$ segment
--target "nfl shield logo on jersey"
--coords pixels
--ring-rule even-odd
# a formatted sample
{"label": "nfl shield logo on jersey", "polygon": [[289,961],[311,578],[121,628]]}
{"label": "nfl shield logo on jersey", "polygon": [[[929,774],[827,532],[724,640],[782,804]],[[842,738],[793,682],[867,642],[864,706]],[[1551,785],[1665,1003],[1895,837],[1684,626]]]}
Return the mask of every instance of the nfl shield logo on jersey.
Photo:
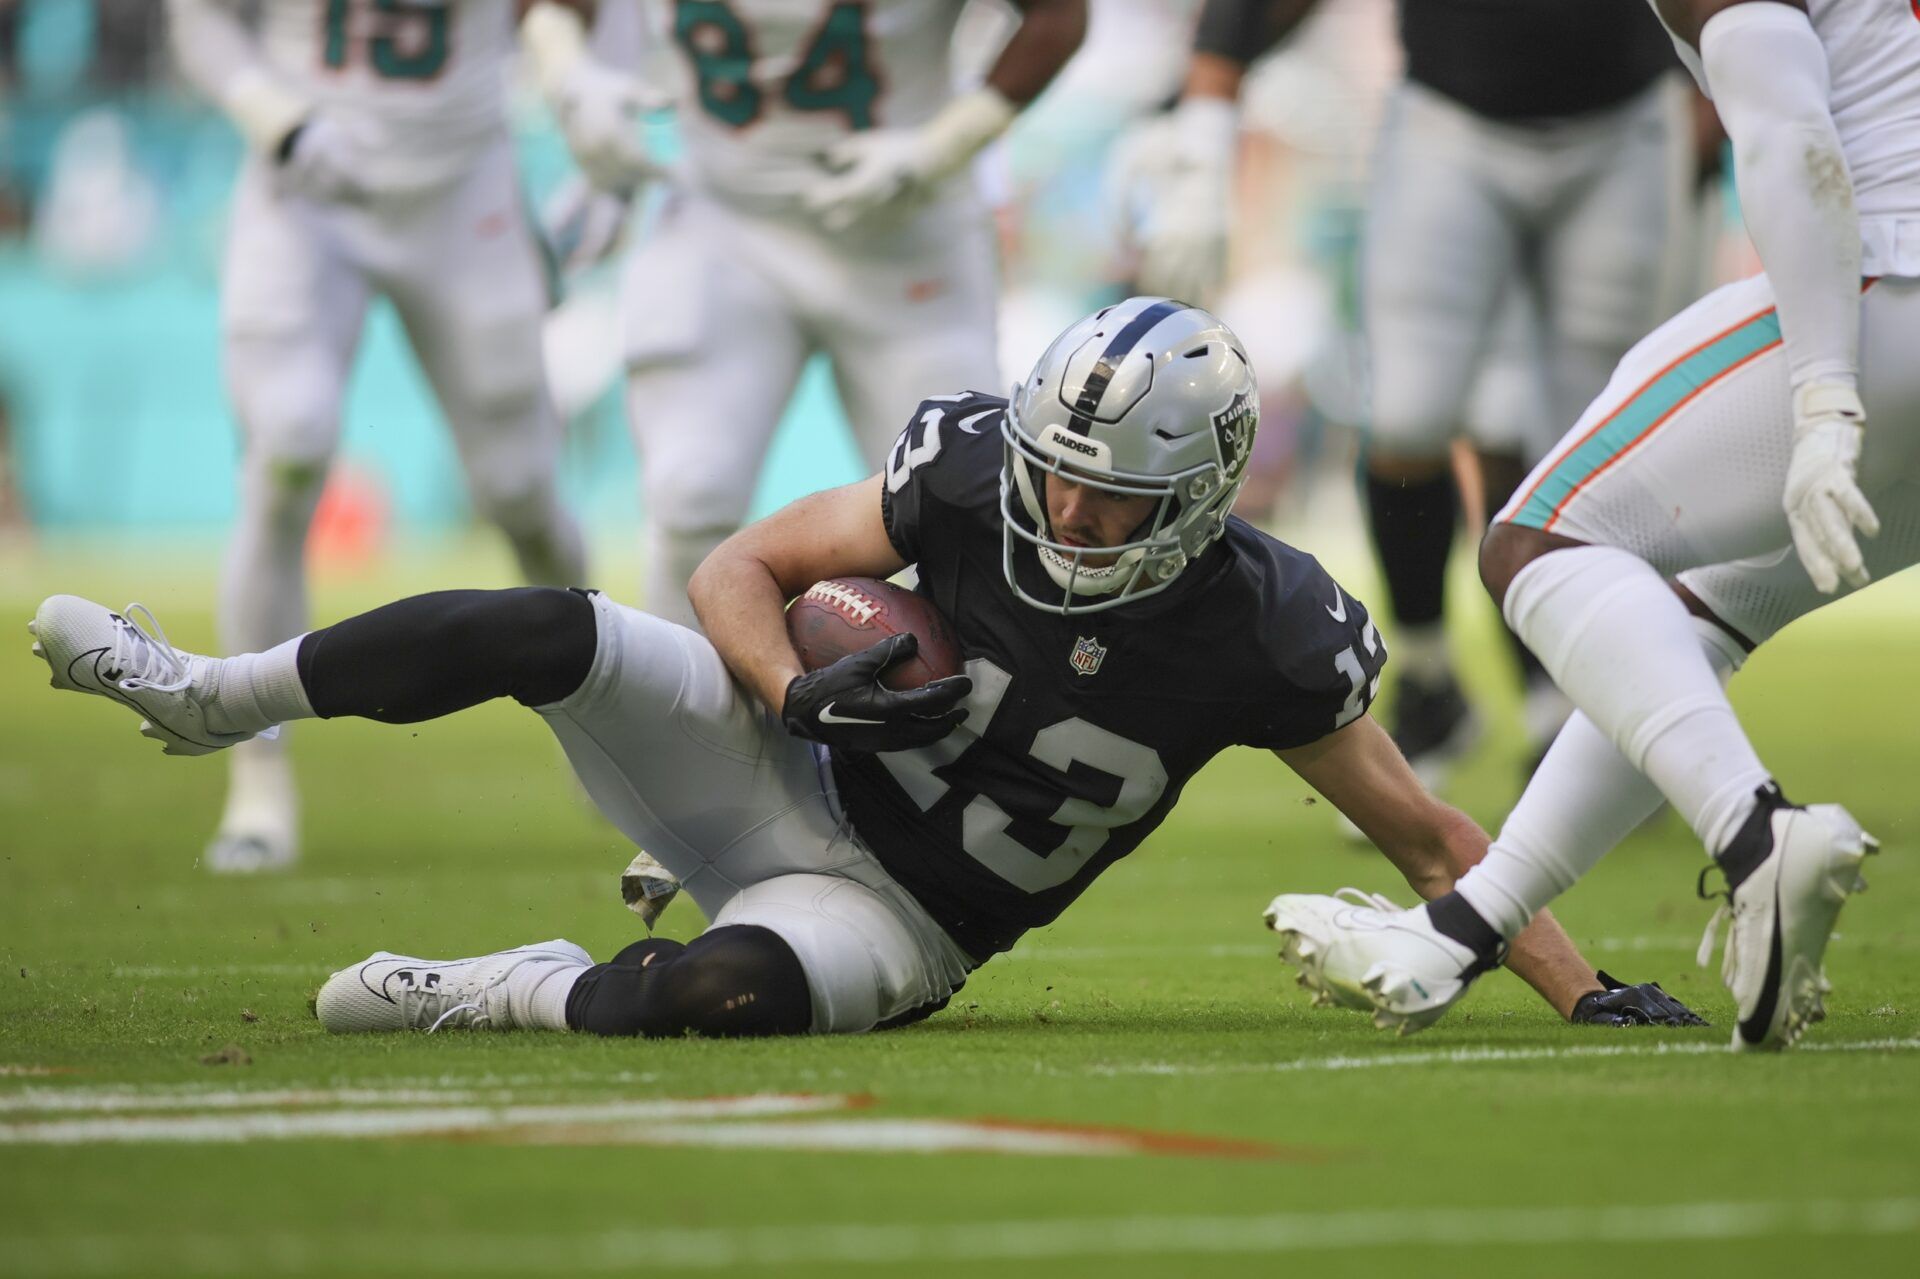
{"label": "nfl shield logo on jersey", "polygon": [[1082,675],[1091,675],[1097,672],[1108,649],[1100,645],[1095,637],[1077,637],[1074,649],[1070,655],[1070,664],[1076,672]]}

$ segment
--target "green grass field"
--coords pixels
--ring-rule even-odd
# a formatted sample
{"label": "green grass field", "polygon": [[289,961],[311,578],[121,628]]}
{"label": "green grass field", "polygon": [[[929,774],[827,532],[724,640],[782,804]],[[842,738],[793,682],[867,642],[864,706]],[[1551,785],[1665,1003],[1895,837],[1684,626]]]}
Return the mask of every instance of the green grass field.
{"label": "green grass field", "polygon": [[[457,955],[563,935],[604,957],[636,935],[614,885],[630,851],[577,800],[557,749],[534,717],[507,705],[406,729],[350,721],[304,728],[295,748],[308,785],[307,858],[294,874],[215,880],[195,864],[222,790],[219,761],[166,759],[109,705],[50,693],[22,626],[41,594],[62,589],[151,604],[182,648],[210,647],[213,550],[128,563],[81,550],[0,554],[0,1228],[0,1275],[490,1275],[716,1271],[1154,1275],[1462,1273],[1481,1275],[1914,1274],[1920,1235],[1920,791],[1913,720],[1920,582],[1902,580],[1802,625],[1754,660],[1735,692],[1762,751],[1795,798],[1844,801],[1885,844],[1831,951],[1832,1016],[1791,1056],[1727,1055],[1727,998],[1691,955],[1710,909],[1692,896],[1699,853],[1671,815],[1656,819],[1565,901],[1560,917],[1593,959],[1630,980],[1658,978],[1714,1021],[1713,1030],[1612,1032],[1565,1027],[1514,978],[1497,973],[1439,1028],[1396,1042],[1351,1013],[1311,1009],[1274,957],[1258,915],[1274,892],[1356,886],[1408,896],[1384,861],[1340,842],[1330,810],[1268,756],[1220,759],[1160,833],[1057,923],[979,973],[947,1012],[901,1033],[795,1043],[614,1042],[547,1034],[326,1038],[306,1006],[323,975],[378,948]],[[316,593],[322,619],[426,585],[505,583],[501,558],[468,549],[369,580],[328,578]],[[1519,747],[1493,735],[1455,797],[1486,825],[1497,822],[1514,789]],[[1475,684],[1511,719],[1490,611],[1469,609],[1459,637]],[[687,937],[700,923],[683,903],[665,931]],[[933,1154],[888,1143],[993,1145]],[[701,1109],[676,1099],[763,1097]]]}

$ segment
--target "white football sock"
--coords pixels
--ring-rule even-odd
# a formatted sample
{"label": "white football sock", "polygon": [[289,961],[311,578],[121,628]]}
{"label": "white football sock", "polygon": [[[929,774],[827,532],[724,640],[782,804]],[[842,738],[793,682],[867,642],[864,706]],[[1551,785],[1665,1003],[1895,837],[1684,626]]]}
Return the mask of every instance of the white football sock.
{"label": "white football sock", "polygon": [[[1484,858],[1456,883],[1455,888],[1502,937],[1513,939],[1535,915],[1594,866],[1609,851],[1656,811],[1662,799],[1657,787],[1633,767],[1584,713],[1575,712],[1560,732]],[[1692,627],[1718,678],[1724,683],[1742,664],[1746,654],[1724,629],[1696,617]]]}
{"label": "white football sock", "polygon": [[249,653],[223,659],[209,659],[208,671],[196,682],[208,728],[217,733],[259,732],[286,721],[316,716],[297,669],[297,654],[303,636],[297,636],[261,653]]}
{"label": "white football sock", "polygon": [[1627,552],[1612,547],[1584,546],[1550,552],[1529,563],[1514,579],[1504,602],[1507,620],[1569,696],[1635,767],[1653,781],[1713,853],[1725,846],[1752,805],[1754,791],[1770,779],[1739,724],[1687,610],[1654,568]]}
{"label": "white football sock", "polygon": [[566,1007],[573,986],[589,967],[564,961],[525,963],[516,968],[509,980],[509,1005],[514,1025],[528,1029],[567,1030]]}

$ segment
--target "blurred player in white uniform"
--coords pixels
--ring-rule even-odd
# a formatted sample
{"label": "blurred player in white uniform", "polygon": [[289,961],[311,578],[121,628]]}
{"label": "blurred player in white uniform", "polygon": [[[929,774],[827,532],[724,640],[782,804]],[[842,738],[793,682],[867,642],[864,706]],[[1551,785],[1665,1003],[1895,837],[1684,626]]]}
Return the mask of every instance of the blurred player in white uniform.
{"label": "blurred player in white uniform", "polygon": [[[378,294],[391,300],[454,435],[476,510],[504,532],[528,581],[571,584],[584,576],[582,538],[557,498],[555,475],[561,425],[550,405],[541,365],[540,325],[548,300],[537,250],[523,215],[505,110],[518,21],[530,58],[582,167],[604,185],[630,189],[646,172],[633,130],[633,84],[582,55],[584,4],[486,0],[169,0],[175,46],[187,76],[229,114],[249,146],[234,198],[222,285],[224,368],[242,436],[240,512],[221,587],[220,626],[224,643],[267,648],[306,628],[304,542],[339,437],[342,402],[369,302]],[[206,858],[213,871],[251,871],[289,863],[297,857],[297,796],[283,745],[275,740],[236,750],[226,810]]]}
{"label": "blurred player in white uniform", "polygon": [[1748,741],[1720,685],[1753,645],[1835,595],[1919,562],[1920,558],[1920,59],[1920,10],[1906,0],[1659,0],[1657,7],[1732,138],[1743,214],[1766,273],[1719,289],[1646,337],[1623,359],[1610,384],[1502,511],[1481,552],[1482,574],[1511,623],[1581,710],[1555,744],[1483,864],[1461,879],[1456,892],[1403,915],[1330,915],[1325,898],[1276,901],[1276,927],[1310,941],[1316,974],[1362,987],[1384,1023],[1416,1029],[1438,1018],[1524,921],[1585,872],[1664,797],[1689,821],[1724,877],[1731,928],[1721,972],[1738,1006],[1735,1048],[1784,1048],[1824,1014],[1824,948],[1873,842],[1841,806],[1789,804]]}
{"label": "blurred player in white uniform", "polygon": [[[1473,443],[1490,509],[1499,507],[1530,465],[1599,389],[1626,348],[1664,315],[1662,287],[1681,156],[1690,140],[1677,68],[1656,22],[1636,0],[1398,0],[1399,32],[1407,68],[1390,101],[1374,162],[1364,246],[1364,324],[1371,364],[1365,495],[1369,523],[1387,587],[1400,674],[1393,709],[1395,739],[1425,782],[1436,789],[1477,732],[1447,651],[1443,611],[1446,565],[1459,510],[1450,456],[1456,437]],[[1247,64],[1296,30],[1319,0],[1207,0],[1201,15],[1163,214],[1151,230],[1140,281],[1145,290],[1187,297],[1216,283],[1224,265],[1239,86]],[[1537,749],[1552,739],[1568,708],[1543,671],[1522,651],[1529,732]]]}
{"label": "blurred player in white uniform", "polygon": [[991,219],[971,188],[970,161],[1042,90],[1079,44],[1086,24],[1085,0],[1012,0],[1021,21],[979,88],[955,94],[950,49],[964,0],[645,0],[655,40],[671,46],[682,69],[677,117],[685,145],[684,178],[652,233],[629,260],[624,281],[628,410],[640,453],[648,543],[644,591],[651,612],[695,626],[685,586],[701,559],[744,522],[768,445],[807,359],[824,353],[866,465],[880,467],[900,422],[927,387],[998,388],[995,329],[997,263]]}

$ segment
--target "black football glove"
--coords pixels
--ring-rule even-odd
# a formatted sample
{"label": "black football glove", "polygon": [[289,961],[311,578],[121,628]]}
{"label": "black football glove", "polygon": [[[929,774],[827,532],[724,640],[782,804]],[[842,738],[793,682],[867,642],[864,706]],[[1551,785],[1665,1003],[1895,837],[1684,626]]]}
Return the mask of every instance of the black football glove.
{"label": "black football glove", "polygon": [[1657,982],[1628,986],[1603,971],[1596,973],[1604,988],[1580,996],[1569,1019],[1574,1023],[1622,1027],[1640,1025],[1679,1026],[1704,1026],[1710,1024],[1663,990]]}
{"label": "black football glove", "polygon": [[785,727],[791,734],[839,749],[869,753],[910,749],[934,744],[968,716],[957,704],[971,692],[971,678],[961,674],[937,680],[918,688],[897,692],[880,685],[882,671],[915,655],[918,641],[912,633],[900,633],[815,671],[796,677],[787,687],[782,715]]}

